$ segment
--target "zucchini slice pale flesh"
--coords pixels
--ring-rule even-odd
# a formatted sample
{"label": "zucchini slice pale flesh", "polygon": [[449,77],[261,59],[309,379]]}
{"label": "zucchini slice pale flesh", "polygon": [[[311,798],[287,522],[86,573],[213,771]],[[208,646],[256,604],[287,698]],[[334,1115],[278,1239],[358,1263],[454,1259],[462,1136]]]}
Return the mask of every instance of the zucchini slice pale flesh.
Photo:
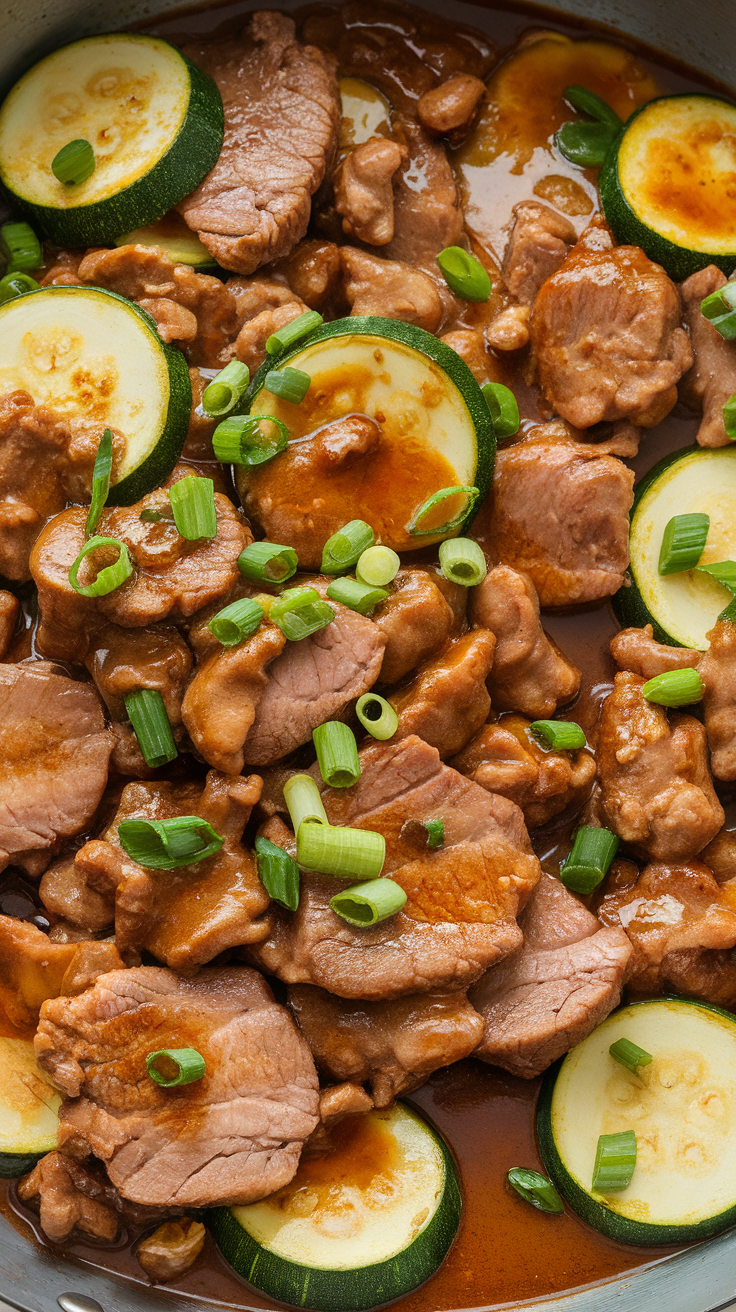
{"label": "zucchini slice pale flesh", "polygon": [[216,269],[218,263],[176,210],[172,210],[154,223],[138,228],[115,239],[115,246],[134,244],[160,248],[174,262],[191,266],[197,269]]}
{"label": "zucchini slice pale flesh", "polygon": [[651,259],[661,264],[675,281],[679,281],[713,262],[729,277],[736,263],[736,226],[734,222],[734,186],[736,178],[736,105],[713,94],[686,93],[652,100],[631,116],[611,149],[598,180],[604,214],[619,242],[640,246]]}
{"label": "zucchini slice pale flesh", "polygon": [[32,1041],[18,1038],[0,1037],[0,1178],[15,1178],[32,1169],[38,1159],[57,1146],[58,1112],[62,1098],[37,1065]]}
{"label": "zucchini slice pale flesh", "polygon": [[[537,1127],[540,1149],[545,1168],[567,1202],[586,1222],[616,1241],[633,1245],[684,1244],[715,1235],[736,1222],[736,1016],[708,1004],[681,998],[667,998],[632,1004],[616,1011],[548,1073],[539,1099]],[[593,1192],[592,1180],[598,1137],[633,1129],[637,1140],[637,1159],[631,1182],[623,1191],[603,1195]],[[624,1037],[652,1056],[652,1062],[633,1073],[610,1056],[609,1046]]]}
{"label": "zucchini slice pale flesh", "polygon": [[[214,82],[166,40],[141,34],[115,33],[85,38],[48,55],[28,71],[10,91],[0,110],[0,179],[21,209],[44,236],[62,246],[80,247],[111,243],[122,233],[153,221],[195,189],[217,161],[225,132],[222,99]],[[89,140],[95,156],[95,169],[87,180],[78,185],[57,181],[51,163],[62,147],[76,139]]]}
{"label": "zucchini slice pale flesh", "polygon": [[0,392],[22,389],[28,391],[37,405],[48,405],[66,419],[83,418],[115,429],[126,438],[126,449],[108,498],[110,504],[130,504],[159,484],[173,468],[185,440],[191,407],[191,387],[186,360],[179,350],[161,341],[152,318],[136,304],[112,292],[89,287],[54,286],[33,291],[0,305]]}
{"label": "zucchini slice pale flesh", "polygon": [[710,515],[710,527],[700,565],[736,559],[736,447],[709,449],[693,446],[678,451],[659,462],[638,484],[631,514],[630,541],[630,584],[622,587],[614,598],[614,608],[622,624],[640,627],[651,623],[657,640],[672,645],[707,650],[709,633],[721,612],[729,605],[733,595],[713,578],[697,569],[661,576],[658,570],[659,555],[666,523],[676,515],[699,511]]}
{"label": "zucchini slice pale flesh", "polygon": [[268,1200],[241,1207],[215,1209],[207,1221],[224,1256],[245,1279],[272,1299],[321,1312],[343,1312],[371,1308],[406,1294],[430,1277],[442,1263],[455,1237],[460,1220],[461,1198],[455,1165],[445,1144],[420,1116],[400,1101],[390,1108],[347,1119],[333,1129],[333,1150],[323,1154],[303,1157],[293,1182]]}

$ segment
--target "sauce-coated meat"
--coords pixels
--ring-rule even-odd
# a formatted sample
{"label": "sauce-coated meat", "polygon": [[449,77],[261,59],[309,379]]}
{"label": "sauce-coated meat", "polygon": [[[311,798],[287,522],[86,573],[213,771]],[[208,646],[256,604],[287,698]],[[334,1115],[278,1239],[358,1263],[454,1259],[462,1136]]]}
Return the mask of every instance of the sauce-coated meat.
{"label": "sauce-coated meat", "polygon": [[723,415],[723,407],[736,391],[736,353],[731,342],[726,340],[700,311],[701,302],[708,295],[721,289],[726,283],[726,276],[713,264],[691,275],[680,287],[695,362],[681,381],[680,392],[684,401],[703,415],[696,437],[697,442],[704,447],[726,447],[731,439],[726,432]]}
{"label": "sauce-coated meat", "polygon": [[397,734],[400,738],[415,733],[437,750],[443,759],[458,752],[486,721],[492,702],[485,684],[492,667],[496,642],[490,630],[478,628],[460,637],[452,639],[430,660],[421,666],[409,683],[389,698],[399,718]]}

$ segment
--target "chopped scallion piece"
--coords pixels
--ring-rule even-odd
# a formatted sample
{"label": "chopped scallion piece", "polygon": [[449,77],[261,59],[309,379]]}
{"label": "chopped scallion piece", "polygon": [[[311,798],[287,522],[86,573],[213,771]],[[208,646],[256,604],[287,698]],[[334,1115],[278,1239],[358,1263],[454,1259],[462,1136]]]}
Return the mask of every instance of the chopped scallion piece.
{"label": "chopped scallion piece", "polygon": [[10,222],[0,226],[0,246],[7,260],[7,273],[26,272],[39,268],[43,261],[43,252],[38,238],[27,222]]}
{"label": "chopped scallion piece", "polygon": [[245,467],[256,467],[271,460],[288,447],[289,429],[283,421],[272,416],[260,415],[229,415],[219,423],[212,436],[213,451],[219,461],[226,464],[234,464]]}
{"label": "chopped scallion piece", "polygon": [[[126,544],[114,538],[95,536],[88,540],[71,567],[68,576],[70,584],[80,595],[93,597],[106,596],[121,586],[135,572]],[[79,569],[84,559],[92,552],[105,548],[116,549],[119,554],[115,562],[99,570],[94,581],[88,585],[82,585],[77,582]]]}
{"label": "chopped scallion piece", "polygon": [[281,353],[309,335],[324,322],[323,318],[317,311],[311,310],[304,313],[267,338],[265,348],[268,355],[274,356]]}
{"label": "chopped scallion piece", "polygon": [[262,606],[252,598],[242,598],[232,603],[217,613],[209,623],[208,628],[215,638],[226,647],[236,646],[255,633],[263,620],[265,612]]}
{"label": "chopped scallion piece", "polygon": [[300,875],[298,865],[288,853],[265,838],[260,836],[255,839],[256,859],[259,877],[270,898],[288,910],[294,911],[298,909],[300,897]]}
{"label": "chopped scallion piece", "polygon": [[518,406],[514,393],[505,385],[495,382],[490,382],[483,385],[481,390],[491,415],[495,435],[498,440],[502,440],[515,434],[519,430],[520,420]]}
{"label": "chopped scallion piece", "polygon": [[545,1176],[538,1172],[524,1168],[513,1168],[507,1172],[507,1180],[510,1185],[520,1197],[540,1210],[553,1215],[558,1215],[564,1213],[564,1206],[561,1198],[553,1183]]}
{"label": "chopped scallion piece", "polygon": [[387,920],[401,910],[407,899],[405,891],[394,881],[388,878],[377,878],[353,886],[334,895],[330,900],[330,907],[342,919],[355,927],[369,927]]}
{"label": "chopped scallion piece", "polygon": [[243,550],[238,559],[238,567],[242,576],[251,582],[260,583],[282,583],[294,575],[298,567],[297,553],[291,547],[264,541],[252,543]]}
{"label": "chopped scallion piece", "polygon": [[112,464],[113,447],[111,430],[106,428],[100,441],[93,469],[91,502],[85,526],[85,538],[94,534],[96,529],[109,492]]}
{"label": "chopped scallion piece", "polygon": [[360,776],[361,771],[355,737],[349,726],[340,721],[329,721],[313,729],[312,737],[321,774],[325,783],[334,788],[342,788],[352,786]]}
{"label": "chopped scallion piece", "polygon": [[450,246],[442,250],[436,258],[444,278],[453,293],[462,299],[472,302],[484,302],[489,299],[492,289],[491,280],[488,273],[479,260],[462,247]]}
{"label": "chopped scallion piece", "polygon": [[688,667],[683,669],[667,671],[647,681],[642,688],[642,693],[645,699],[653,703],[667,707],[678,707],[698,702],[703,698],[704,686],[696,668]]}
{"label": "chopped scallion piece", "polygon": [[395,733],[398,726],[398,716],[392,705],[376,693],[369,692],[362,695],[358,700],[355,707],[357,718],[370,735],[378,740],[383,741],[390,739]]}
{"label": "chopped scallion piece", "polygon": [[736,393],[731,396],[722,409],[724,425],[727,437],[732,441],[736,441]]}
{"label": "chopped scallion piece", "polygon": [[202,395],[202,408],[209,416],[216,417],[226,414],[240,402],[247,388],[250,377],[249,367],[237,360],[233,360],[209,382]]}
{"label": "chopped scallion piece", "polygon": [[427,846],[431,849],[440,849],[444,844],[444,821],[441,819],[431,819],[424,822],[424,826],[427,832]]}
{"label": "chopped scallion piece", "polygon": [[294,404],[300,404],[304,399],[311,384],[310,374],[286,365],[282,370],[270,370],[266,375],[263,386],[274,395],[287,402]]}
{"label": "chopped scallion piece", "polygon": [[323,573],[336,574],[346,572],[356,565],[362,554],[375,543],[375,536],[370,526],[362,520],[356,519],[346,524],[329,538],[323,549],[321,568]]}
{"label": "chopped scallion piece", "polygon": [[601,1193],[618,1192],[628,1187],[633,1175],[637,1158],[637,1140],[634,1130],[628,1130],[619,1133],[599,1136],[593,1173],[592,1189]]}
{"label": "chopped scallion piece", "polygon": [[607,102],[589,88],[574,83],[564,89],[564,99],[577,111],[587,115],[596,121],[608,126],[613,136],[622,128],[622,121],[618,115]]}
{"label": "chopped scallion piece", "polygon": [[92,144],[86,139],[74,139],[61,148],[54,157],[51,164],[52,172],[59,182],[68,185],[80,185],[89,178],[95,169],[96,163]]}
{"label": "chopped scallion piece", "polygon": [[487,574],[487,563],[483,552],[478,543],[468,538],[459,537],[442,541],[439,550],[439,559],[442,573],[449,581],[464,587],[477,586]]}
{"label": "chopped scallion piece", "polygon": [[302,868],[341,878],[375,879],[380,875],[385,859],[385,840],[382,834],[373,831],[355,828],[331,826],[305,821],[300,825],[297,835],[297,861]]}
{"label": "chopped scallion piece", "polygon": [[[418,508],[406,529],[412,536],[437,536],[449,534],[461,526],[474,506],[479,494],[477,487],[455,486],[442,489],[434,493]],[[464,506],[447,522],[438,524],[431,522],[437,517],[436,512],[438,507],[449,498],[453,498],[463,496]]]}
{"label": "chopped scallion piece", "polygon": [[356,579],[345,577],[334,580],[328,587],[326,591],[329,598],[365,616],[369,615],[381,601],[385,600],[390,595],[386,589],[366,585]]}
{"label": "chopped scallion piece", "polygon": [[567,751],[577,750],[586,746],[586,738],[585,734],[579,725],[573,722],[550,720],[538,720],[530,724],[530,730],[544,741],[545,745],[556,751],[568,750]]}
{"label": "chopped scallion piece", "polygon": [[272,604],[268,616],[281,630],[289,641],[299,641],[322,629],[334,620],[335,611],[328,603],[322,600],[314,588],[307,587],[296,587],[283,592]]}
{"label": "chopped scallion piece", "polygon": [[124,701],[126,712],[131,723],[143,757],[147,765],[152,768],[157,768],[175,759],[178,754],[162,695],[157,689],[140,689],[125,696]]}
{"label": "chopped scallion piece", "polygon": [[592,892],[604,879],[619,846],[619,838],[611,830],[590,826],[581,826],[576,832],[571,852],[561,868],[559,877],[564,886],[574,892],[586,895]]}
{"label": "chopped scallion piece", "polygon": [[175,816],[163,820],[125,819],[118,825],[118,838],[123,849],[136,863],[146,868],[168,870],[175,869],[195,863],[214,855],[221,849],[224,840],[215,832],[210,824],[198,816]]}
{"label": "chopped scallion piece", "polygon": [[217,532],[217,520],[213,479],[188,476],[173,484],[168,491],[177,530],[184,539],[191,541],[216,538]]}
{"label": "chopped scallion piece", "polygon": [[301,825],[305,822],[327,826],[328,822],[321,796],[315,780],[309,774],[296,774],[289,777],[283,785],[283,792],[295,835],[298,836]]}
{"label": "chopped scallion piece", "polygon": [[391,548],[381,545],[370,547],[362,553],[356,565],[356,577],[358,581],[372,587],[385,587],[395,578],[401,564],[399,555]]}
{"label": "chopped scallion piece", "polygon": [[704,566],[700,566],[699,570],[709,574],[725,587],[733,593],[736,593],[736,561],[724,561]]}
{"label": "chopped scallion piece", "polygon": [[670,519],[664,530],[660,552],[658,570],[660,575],[667,575],[696,568],[706,544],[711,518],[706,514],[697,512],[678,515]]}
{"label": "chopped scallion piece", "polygon": [[37,289],[39,285],[34,279],[24,272],[16,272],[5,275],[0,281],[0,304],[1,304]]}
{"label": "chopped scallion piece", "polygon": [[613,1059],[636,1074],[638,1067],[649,1065],[653,1059],[651,1055],[626,1038],[621,1038],[609,1047],[609,1053]]}
{"label": "chopped scallion piece", "polygon": [[195,1082],[202,1078],[206,1072],[205,1060],[197,1050],[192,1048],[183,1049],[163,1049],[148,1054],[146,1058],[146,1066],[148,1074],[153,1081],[164,1088],[178,1087]]}
{"label": "chopped scallion piece", "polygon": [[736,282],[730,280],[720,289],[708,295],[701,303],[701,312],[724,339],[729,340],[736,338]]}
{"label": "chopped scallion piece", "polygon": [[555,136],[555,143],[560,153],[567,161],[580,167],[601,167],[616,136],[604,124],[578,121],[568,121],[561,126]]}

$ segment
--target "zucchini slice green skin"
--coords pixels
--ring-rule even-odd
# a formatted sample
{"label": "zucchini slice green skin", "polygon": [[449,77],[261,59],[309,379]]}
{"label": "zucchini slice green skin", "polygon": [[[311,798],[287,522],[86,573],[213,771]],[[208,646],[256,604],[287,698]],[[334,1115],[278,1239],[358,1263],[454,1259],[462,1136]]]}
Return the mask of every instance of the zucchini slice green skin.
{"label": "zucchini slice green skin", "polygon": [[0,1179],[16,1179],[32,1171],[37,1163],[46,1154],[42,1153],[23,1154],[0,1153]]}

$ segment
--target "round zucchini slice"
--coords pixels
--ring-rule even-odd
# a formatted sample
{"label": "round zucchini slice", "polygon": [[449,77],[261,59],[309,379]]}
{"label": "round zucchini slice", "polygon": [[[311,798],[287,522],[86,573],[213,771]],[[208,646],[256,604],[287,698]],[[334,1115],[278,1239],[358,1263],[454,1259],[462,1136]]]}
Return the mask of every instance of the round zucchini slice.
{"label": "round zucchini slice", "polygon": [[31,1170],[40,1157],[57,1147],[58,1111],[62,1100],[60,1095],[37,1065],[32,1041],[0,1036],[0,1178],[16,1178]]}
{"label": "round zucchini slice", "polygon": [[185,441],[191,406],[191,386],[186,361],[179,350],[161,341],[152,318],[139,306],[114,293],[90,287],[53,286],[30,292],[0,305],[0,388],[6,393],[20,388],[29,392],[37,405],[48,405],[64,418],[84,418],[109,426],[124,435],[127,447],[109,494],[109,504],[130,504],[159,484],[173,468]]}
{"label": "round zucchini slice", "polygon": [[455,1165],[445,1144],[422,1118],[400,1101],[390,1108],[347,1119],[332,1130],[333,1151],[302,1158],[296,1177],[286,1188],[260,1203],[211,1211],[208,1223],[222,1252],[237,1272],[263,1293],[283,1303],[328,1312],[353,1312],[389,1302],[415,1289],[439,1268],[454,1240],[460,1220],[461,1198]]}
{"label": "round zucchini slice", "polygon": [[[539,1097],[537,1131],[544,1166],[565,1199],[583,1220],[616,1241],[633,1245],[684,1244],[715,1235],[736,1222],[736,1016],[707,1004],[680,997],[632,1004],[615,1012],[549,1072]],[[634,1130],[638,1148],[632,1180],[624,1190],[603,1195],[591,1189],[598,1136]],[[653,1057],[651,1063],[632,1072],[609,1056],[610,1045],[625,1038]]]}
{"label": "round zucchini slice", "polygon": [[730,592],[709,575],[696,569],[662,576],[657,569],[665,526],[673,516],[694,512],[707,513],[711,519],[701,565],[736,559],[736,447],[710,449],[694,446],[681,449],[661,461],[638,483],[631,515],[630,540],[630,585],[622,587],[614,598],[614,608],[622,624],[640,627],[651,623],[656,639],[670,645],[707,650],[707,634],[733,597]]}
{"label": "round zucchini slice", "polygon": [[116,247],[133,244],[160,248],[176,263],[185,264],[200,270],[217,268],[217,262],[193,231],[189,229],[184,220],[175,209],[156,221],[156,222],[134,230],[115,239]]}
{"label": "round zucchini slice", "polygon": [[605,215],[618,241],[641,247],[649,257],[662,265],[674,280],[679,281],[713,262],[730,276],[736,262],[736,233],[733,220],[733,181],[736,170],[736,105],[713,94],[687,93],[653,99],[631,116],[611,149],[598,181]]}
{"label": "round zucchini slice", "polygon": [[[52,53],[29,70],[11,89],[0,110],[0,178],[19,206],[45,237],[62,246],[81,247],[112,243],[118,235],[157,219],[197,187],[218,159],[224,134],[224,116],[221,95],[213,80],[164,39],[139,34],[115,33],[83,39]],[[80,184],[59,182],[52,169],[53,159],[68,142],[80,139],[90,141],[95,157],[95,170]]]}
{"label": "round zucchini slice", "polygon": [[[349,318],[322,325],[305,343],[264,364],[252,380],[246,399],[251,413],[279,418],[291,432],[288,449],[262,466],[237,469],[237,486],[247,512],[260,522],[268,538],[294,547],[303,568],[319,568],[323,543],[347,522],[357,517],[369,523],[379,541],[398,551],[418,549],[448,536],[444,532],[413,534],[408,527],[427,499],[440,489],[476,487],[480,491],[474,509],[462,491],[438,504],[436,521],[422,521],[423,529],[439,528],[468,507],[453,533],[464,531],[490,488],[495,454],[495,438],[490,413],[479,386],[465,362],[452,349],[422,329],[393,320],[370,316]],[[320,430],[337,420],[353,415],[367,416],[377,423],[379,435],[376,448],[342,461],[333,461],[328,453],[313,459]],[[268,371],[287,366],[309,375],[312,383],[300,404],[277,398],[265,385]]]}

